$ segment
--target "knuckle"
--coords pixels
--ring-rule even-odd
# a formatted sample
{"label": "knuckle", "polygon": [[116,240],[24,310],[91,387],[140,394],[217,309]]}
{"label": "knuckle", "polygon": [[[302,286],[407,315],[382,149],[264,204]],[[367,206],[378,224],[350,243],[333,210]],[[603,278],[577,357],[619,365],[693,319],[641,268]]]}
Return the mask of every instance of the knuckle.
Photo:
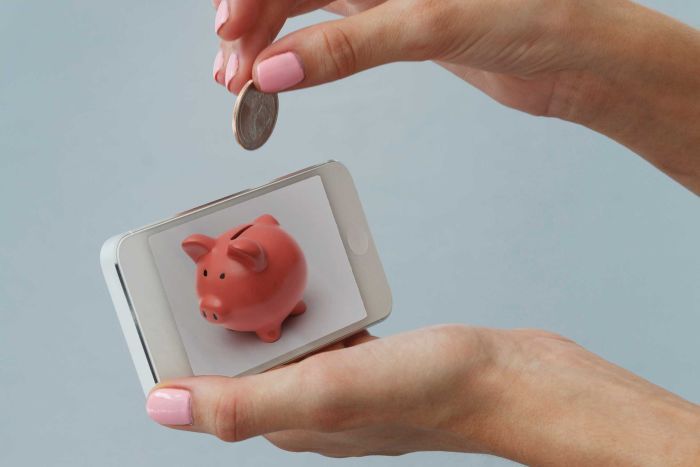
{"label": "knuckle", "polygon": [[328,66],[332,67],[331,72],[338,78],[343,78],[352,74],[357,70],[358,62],[358,56],[355,47],[345,31],[341,28],[330,23],[328,26],[320,28],[319,32],[322,42],[326,49],[327,56],[330,58]]}
{"label": "knuckle", "polygon": [[216,404],[214,415],[214,419],[213,434],[222,441],[229,442],[234,442],[239,440],[239,436],[237,430],[237,402],[235,397],[230,397],[226,394],[222,393],[219,397]]}

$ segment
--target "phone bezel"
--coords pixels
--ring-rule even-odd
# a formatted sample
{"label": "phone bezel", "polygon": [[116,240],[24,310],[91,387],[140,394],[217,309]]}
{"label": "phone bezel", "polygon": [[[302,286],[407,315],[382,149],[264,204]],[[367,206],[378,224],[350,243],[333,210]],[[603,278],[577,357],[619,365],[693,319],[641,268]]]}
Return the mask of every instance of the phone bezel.
{"label": "phone bezel", "polygon": [[169,219],[146,226],[109,239],[104,246],[101,254],[103,271],[145,393],[160,381],[170,378],[192,376],[192,369],[168,303],[148,242],[150,236],[167,229],[312,177],[320,176],[363,302],[368,316],[358,323],[345,327],[267,362],[233,376],[258,373],[298,358],[308,353],[337,341],[386,318],[391,313],[392,299],[390,289],[380,260],[352,177],[345,166],[334,160],[289,174],[256,188],[242,191],[181,213]]}

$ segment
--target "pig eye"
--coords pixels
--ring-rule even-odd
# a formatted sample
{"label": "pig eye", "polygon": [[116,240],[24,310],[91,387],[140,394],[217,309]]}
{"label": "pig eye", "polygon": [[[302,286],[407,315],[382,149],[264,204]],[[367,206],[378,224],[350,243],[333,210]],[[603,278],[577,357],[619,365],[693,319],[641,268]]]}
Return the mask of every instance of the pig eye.
{"label": "pig eye", "polygon": [[208,317],[207,316],[205,311],[203,309],[201,312],[204,318]]}
{"label": "pig eye", "polygon": [[214,320],[218,320],[218,318],[217,314],[214,313],[213,316]]}
{"label": "pig eye", "polygon": [[224,279],[225,277],[225,273],[221,273],[219,277],[220,279]]}
{"label": "pig eye", "polygon": [[207,270],[205,269],[203,272],[203,276],[205,276],[205,278],[208,274]]}

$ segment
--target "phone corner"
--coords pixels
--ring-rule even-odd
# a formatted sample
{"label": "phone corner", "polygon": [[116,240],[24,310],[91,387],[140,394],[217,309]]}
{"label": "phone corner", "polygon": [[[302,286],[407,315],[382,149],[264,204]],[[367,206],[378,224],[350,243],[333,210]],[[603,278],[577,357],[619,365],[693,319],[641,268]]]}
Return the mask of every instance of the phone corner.
{"label": "phone corner", "polygon": [[120,235],[115,235],[105,240],[100,249],[99,257],[101,266],[103,270],[107,267],[111,268],[116,263],[118,246],[123,234],[118,234]]}

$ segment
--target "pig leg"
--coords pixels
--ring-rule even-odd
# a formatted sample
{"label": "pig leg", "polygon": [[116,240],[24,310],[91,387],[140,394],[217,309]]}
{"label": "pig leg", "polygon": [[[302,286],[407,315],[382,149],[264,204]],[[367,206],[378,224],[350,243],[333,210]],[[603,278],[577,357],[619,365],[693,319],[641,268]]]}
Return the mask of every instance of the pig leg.
{"label": "pig leg", "polygon": [[295,306],[290,313],[290,316],[293,316],[301,314],[305,312],[307,308],[305,302],[301,299]]}
{"label": "pig leg", "polygon": [[281,334],[281,327],[279,323],[277,323],[265,327],[256,332],[257,337],[265,342],[271,343],[276,341],[280,338]]}

